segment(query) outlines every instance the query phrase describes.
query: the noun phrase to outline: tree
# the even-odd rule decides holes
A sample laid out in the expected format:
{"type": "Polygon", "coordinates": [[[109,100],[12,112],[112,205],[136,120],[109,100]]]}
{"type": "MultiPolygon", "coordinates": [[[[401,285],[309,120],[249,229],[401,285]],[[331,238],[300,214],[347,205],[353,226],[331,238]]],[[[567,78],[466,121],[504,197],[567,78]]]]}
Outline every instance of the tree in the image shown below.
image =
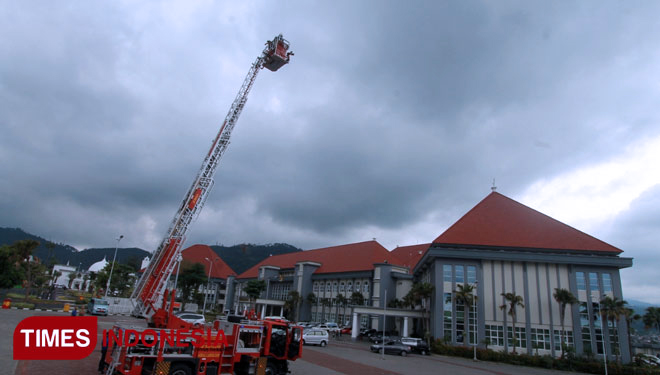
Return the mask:
{"type": "MultiPolygon", "coordinates": [[[[616,339],[618,336],[617,322],[624,313],[625,305],[628,303],[624,300],[620,300],[616,297],[605,296],[600,302],[601,310],[600,312],[604,320],[611,322],[614,330],[613,335],[616,339]]],[[[617,358],[617,363],[619,360],[619,355],[617,350],[616,356],[617,358]]],[[[603,336],[605,336],[605,331],[603,328],[602,332],[603,336]]],[[[607,355],[607,351],[605,351],[604,355],[607,355]]],[[[612,342],[611,344],[613,348],[614,347],[612,342]]]]}
{"type": "Polygon", "coordinates": [[[249,280],[244,290],[248,296],[253,304],[253,310],[256,310],[256,299],[260,296],[263,291],[265,291],[267,286],[266,281],[262,280],[249,280]]]}
{"type": "Polygon", "coordinates": [[[553,296],[555,300],[560,306],[559,313],[560,311],[561,336],[560,334],[561,348],[561,358],[565,357],[564,356],[564,347],[566,343],[565,336],[565,311],[567,306],[577,304],[578,300],[569,290],[561,288],[555,288],[553,296]]]}
{"type": "Polygon", "coordinates": [[[298,321],[298,312],[299,306],[302,301],[302,297],[297,291],[293,290],[289,291],[287,299],[285,303],[285,310],[286,310],[293,314],[288,314],[288,318],[294,321],[298,321]]]}
{"type": "Polygon", "coordinates": [[[501,293],[502,297],[505,299],[505,303],[500,306],[501,311],[506,311],[508,315],[512,317],[512,327],[513,349],[513,354],[516,354],[517,337],[515,324],[517,315],[516,312],[517,307],[525,308],[524,301],[522,296],[518,295],[514,292],[507,293],[501,293]]]}
{"type": "Polygon", "coordinates": [[[430,305],[429,301],[433,294],[434,288],[433,284],[427,283],[415,283],[412,287],[408,294],[409,295],[408,300],[413,301],[415,306],[421,306],[422,312],[423,327],[425,334],[423,335],[427,338],[427,343],[430,347],[430,325],[429,318],[427,318],[427,311],[430,305]]]}
{"type": "Polygon", "coordinates": [[[11,288],[21,283],[25,276],[22,267],[19,267],[15,254],[12,247],[6,245],[0,246],[0,268],[3,272],[0,272],[0,288],[11,288]]]}
{"type": "Polygon", "coordinates": [[[474,294],[474,286],[470,284],[456,284],[457,289],[454,292],[454,299],[457,305],[462,303],[463,307],[464,325],[465,327],[469,321],[468,310],[468,306],[471,306],[477,298],[474,294]]]}
{"type": "Polygon", "coordinates": [[[194,263],[183,261],[181,265],[181,269],[178,280],[178,287],[181,291],[182,301],[184,305],[193,297],[195,297],[195,292],[199,289],[199,285],[203,285],[207,278],[205,271],[204,265],[200,263],[194,263]]]}
{"type": "Polygon", "coordinates": [[[643,317],[635,312],[632,308],[626,307],[623,314],[626,318],[627,332],[628,346],[632,351],[631,334],[632,324],[634,320],[639,320],[643,317]]]}
{"type": "MultiPolygon", "coordinates": [[[[345,306],[348,301],[348,299],[342,294],[338,294],[336,298],[336,307],[337,305],[336,311],[337,323],[342,326],[343,322],[339,321],[339,308],[345,306]]],[[[345,310],[344,308],[344,312],[345,314],[345,310]]]]}
{"type": "Polygon", "coordinates": [[[645,313],[642,318],[646,328],[654,328],[660,332],[660,307],[648,307],[645,313]]]}
{"type": "Polygon", "coordinates": [[[360,306],[364,305],[364,301],[365,301],[364,297],[362,293],[357,291],[355,291],[351,294],[350,298],[350,302],[352,305],[356,305],[360,306]]]}
{"type": "Polygon", "coordinates": [[[23,282],[25,289],[25,299],[28,299],[30,290],[38,280],[44,282],[38,277],[45,272],[45,267],[39,263],[38,258],[32,256],[33,251],[39,246],[39,242],[31,239],[17,241],[11,245],[16,257],[17,262],[24,270],[25,278],[23,282]]]}

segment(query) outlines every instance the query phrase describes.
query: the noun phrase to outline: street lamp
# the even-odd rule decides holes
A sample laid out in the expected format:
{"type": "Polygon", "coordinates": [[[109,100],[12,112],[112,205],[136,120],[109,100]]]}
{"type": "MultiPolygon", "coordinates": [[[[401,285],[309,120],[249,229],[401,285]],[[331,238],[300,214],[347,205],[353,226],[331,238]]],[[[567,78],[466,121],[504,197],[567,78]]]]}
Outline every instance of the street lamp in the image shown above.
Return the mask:
{"type": "Polygon", "coordinates": [[[476,352],[478,340],[478,313],[476,303],[477,296],[475,295],[477,291],[478,283],[478,281],[475,281],[474,291],[472,297],[473,301],[474,319],[474,323],[473,327],[474,327],[473,333],[474,337],[473,350],[473,360],[477,362],[477,354],[476,352]]]}
{"type": "Polygon", "coordinates": [[[119,238],[116,239],[117,242],[114,254],[113,261],[111,266],[111,270],[108,279],[105,292],[105,297],[107,297],[108,291],[108,290],[110,287],[111,279],[114,267],[114,265],[116,258],[118,247],[119,242],[120,242],[123,237],[123,235],[120,235],[119,238]]]}
{"type": "Polygon", "coordinates": [[[207,289],[205,290],[204,297],[203,311],[202,314],[205,314],[206,303],[207,301],[208,289],[210,289],[210,277],[212,270],[213,263],[218,259],[216,258],[212,260],[208,258],[206,258],[204,259],[210,263],[210,264],[207,282],[207,289]]]}

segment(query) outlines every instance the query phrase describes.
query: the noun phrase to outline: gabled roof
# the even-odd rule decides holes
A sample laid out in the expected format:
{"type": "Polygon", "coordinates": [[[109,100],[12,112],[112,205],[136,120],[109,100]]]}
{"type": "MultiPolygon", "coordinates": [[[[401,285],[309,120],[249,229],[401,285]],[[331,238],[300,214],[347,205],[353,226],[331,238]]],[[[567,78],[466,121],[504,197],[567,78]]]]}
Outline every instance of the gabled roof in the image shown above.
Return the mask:
{"type": "Polygon", "coordinates": [[[475,246],[560,250],[588,251],[601,253],[618,254],[621,250],[537,211],[496,192],[492,192],[448,229],[433,241],[433,244],[475,246]]]}
{"type": "Polygon", "coordinates": [[[207,258],[214,261],[211,271],[211,278],[226,279],[231,275],[235,275],[235,273],[208,245],[197,244],[182,250],[182,256],[184,260],[194,263],[200,263],[204,265],[205,271],[205,275],[208,275],[210,262],[204,259],[207,258]]]}
{"type": "Polygon", "coordinates": [[[422,244],[398,247],[394,249],[391,253],[396,257],[402,261],[404,266],[408,267],[410,270],[414,269],[417,264],[432,244],[428,243],[422,244]]]}
{"type": "Polygon", "coordinates": [[[321,264],[314,274],[369,271],[374,269],[374,264],[387,262],[393,264],[402,265],[402,262],[376,241],[367,241],[365,242],[356,243],[304,251],[277,255],[266,258],[237,277],[239,279],[257,278],[258,274],[259,268],[263,266],[274,266],[284,269],[290,269],[294,268],[296,263],[308,261],[321,264]]]}

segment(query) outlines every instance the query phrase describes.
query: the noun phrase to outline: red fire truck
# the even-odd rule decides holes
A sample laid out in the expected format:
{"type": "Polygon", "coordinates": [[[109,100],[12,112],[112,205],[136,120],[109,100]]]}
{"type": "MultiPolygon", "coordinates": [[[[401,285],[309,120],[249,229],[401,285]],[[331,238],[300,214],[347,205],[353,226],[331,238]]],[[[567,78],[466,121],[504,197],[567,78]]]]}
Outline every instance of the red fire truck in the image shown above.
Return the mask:
{"type": "Polygon", "coordinates": [[[185,196],[162,242],[153,255],[149,265],[138,282],[132,296],[135,306],[133,315],[147,318],[148,328],[119,324],[103,335],[104,361],[106,365],[106,374],[148,375],[239,374],[287,374],[288,362],[300,358],[302,351],[302,328],[281,320],[256,320],[251,317],[229,316],[224,320],[215,321],[211,327],[195,327],[173,314],[175,292],[165,289],[180,255],[189,224],[200,212],[213,185],[213,175],[221,157],[228,146],[231,133],[246,102],[257,75],[263,67],[274,72],[288,63],[291,55],[288,42],[280,35],[267,42],[264,50],[252,65],[192,185],[185,196]]]}

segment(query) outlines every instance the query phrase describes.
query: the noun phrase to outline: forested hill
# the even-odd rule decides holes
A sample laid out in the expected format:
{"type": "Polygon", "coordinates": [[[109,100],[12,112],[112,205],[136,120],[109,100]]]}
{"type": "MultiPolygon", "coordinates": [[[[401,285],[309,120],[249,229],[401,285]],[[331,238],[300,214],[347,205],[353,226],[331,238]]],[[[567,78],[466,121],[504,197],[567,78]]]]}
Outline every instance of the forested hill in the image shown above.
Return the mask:
{"type": "Polygon", "coordinates": [[[285,243],[277,243],[275,244],[258,245],[250,244],[245,244],[230,246],[209,246],[238,274],[240,274],[269,256],[301,251],[303,250],[285,243]]]}
{"type": "MultiPolygon", "coordinates": [[[[112,260],[115,248],[92,248],[79,251],[70,245],[53,243],[41,237],[26,232],[18,228],[0,228],[0,245],[10,245],[19,240],[32,239],[40,243],[39,247],[35,250],[34,255],[45,262],[53,256],[56,264],[69,264],[85,270],[94,263],[101,260],[105,257],[108,262],[112,260]]],[[[230,246],[210,246],[238,275],[270,255],[277,255],[302,250],[291,245],[279,243],[262,245],[245,244],[230,246]]],[[[151,255],[147,251],[137,248],[119,248],[117,252],[117,261],[135,267],[139,267],[143,258],[151,255]]],[[[190,246],[194,244],[186,244],[190,246]]]]}

